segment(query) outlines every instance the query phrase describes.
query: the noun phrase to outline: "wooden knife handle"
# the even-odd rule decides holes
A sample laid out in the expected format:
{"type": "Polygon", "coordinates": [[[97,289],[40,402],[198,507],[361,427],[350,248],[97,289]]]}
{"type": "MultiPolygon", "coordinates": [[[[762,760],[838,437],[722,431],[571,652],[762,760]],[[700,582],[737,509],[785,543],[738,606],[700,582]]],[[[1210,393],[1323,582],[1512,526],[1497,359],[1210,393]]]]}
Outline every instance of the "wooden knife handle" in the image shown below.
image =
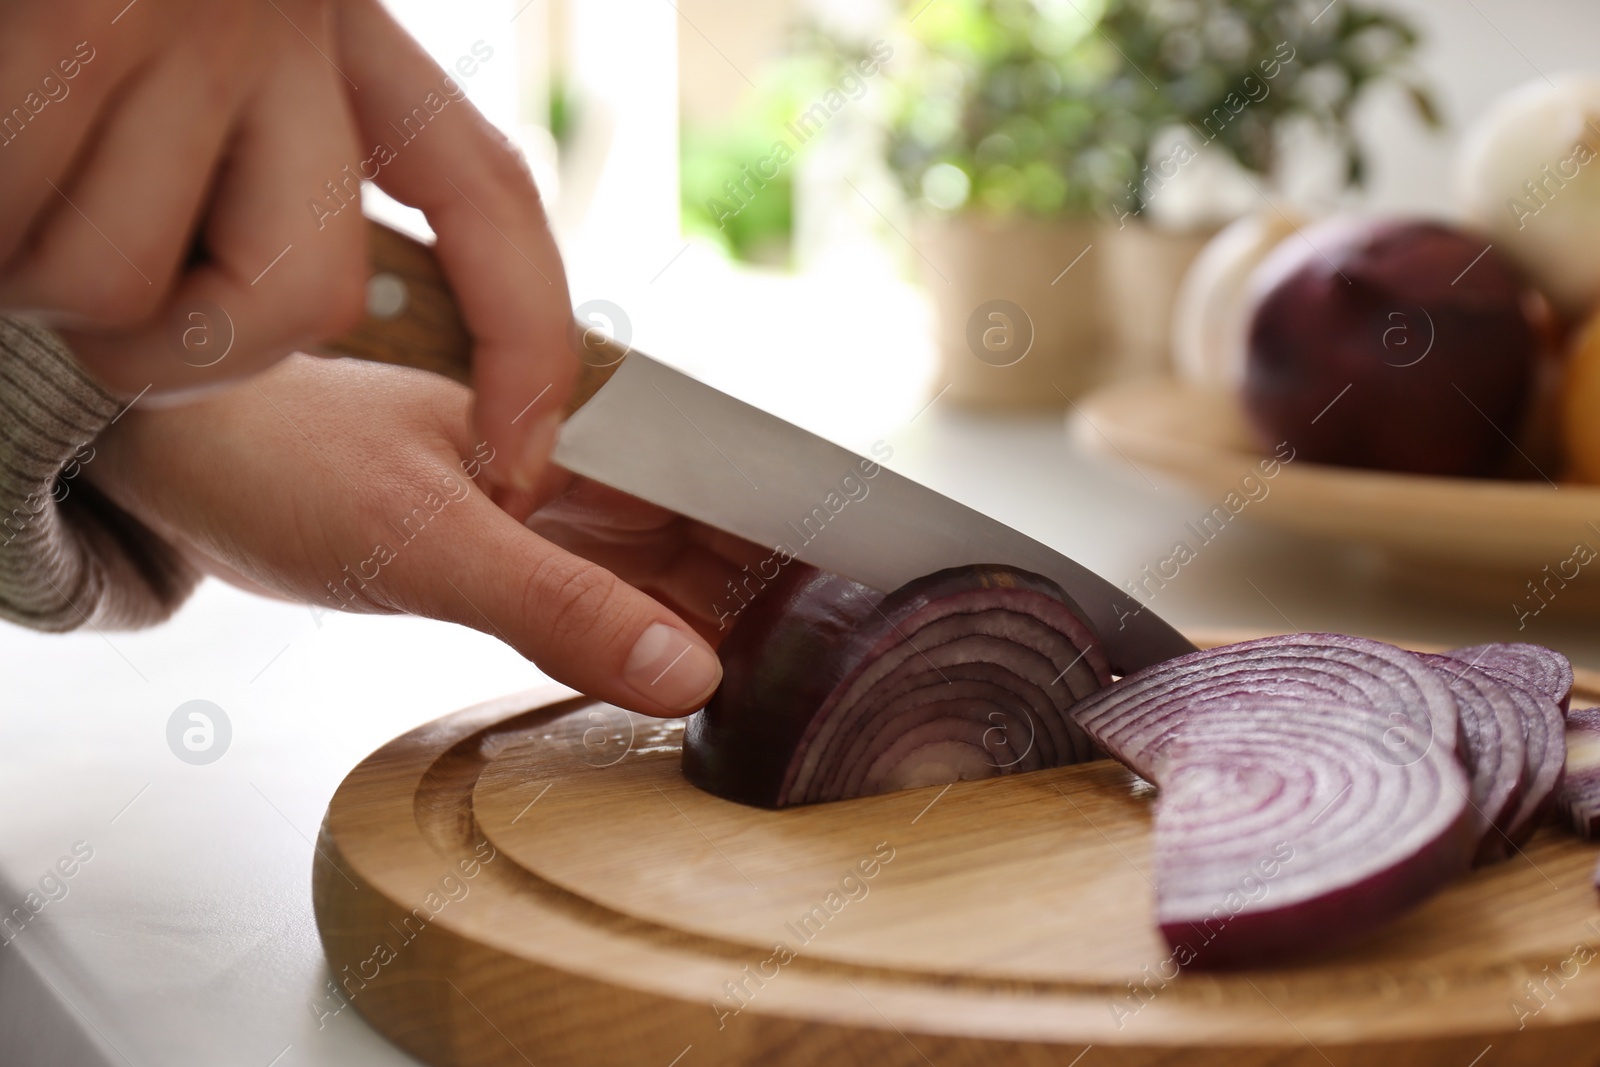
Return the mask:
{"type": "MultiPolygon", "coordinates": [[[[324,345],[324,352],[432,371],[471,386],[471,337],[444,273],[431,247],[380,223],[367,220],[370,272],[367,290],[367,316],[354,330],[324,345]]],[[[563,412],[569,416],[598,391],[632,349],[594,329],[584,329],[574,322],[569,332],[569,344],[579,358],[580,375],[563,412]]]]}

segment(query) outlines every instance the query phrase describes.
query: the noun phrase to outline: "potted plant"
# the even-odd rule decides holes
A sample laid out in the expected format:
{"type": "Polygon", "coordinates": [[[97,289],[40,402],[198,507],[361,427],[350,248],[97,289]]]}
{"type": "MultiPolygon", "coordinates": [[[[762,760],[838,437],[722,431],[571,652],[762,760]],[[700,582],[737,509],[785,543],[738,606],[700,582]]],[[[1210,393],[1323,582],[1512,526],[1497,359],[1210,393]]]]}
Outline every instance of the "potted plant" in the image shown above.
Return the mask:
{"type": "Polygon", "coordinates": [[[1119,356],[1131,370],[1166,370],[1173,296],[1190,262],[1217,228],[1251,207],[1277,213],[1273,203],[1284,194],[1284,135],[1293,127],[1323,143],[1331,167],[1320,182],[1326,195],[1363,184],[1366,158],[1352,128],[1352,110],[1371,86],[1388,81],[1402,88],[1427,126],[1439,125],[1432,98],[1408,67],[1419,37],[1406,21],[1376,6],[1339,0],[1209,0],[1181,5],[1155,0],[1112,0],[1101,19],[1101,31],[1115,44],[1124,63],[1106,87],[1107,93],[1140,118],[1147,137],[1134,151],[1143,161],[1139,174],[1111,199],[1102,234],[1110,312],[1119,356]]]}
{"type": "Polygon", "coordinates": [[[1290,124],[1308,125],[1344,155],[1343,183],[1360,184],[1364,160],[1350,126],[1351,109],[1370,84],[1387,79],[1403,84],[1426,122],[1437,121],[1427,92],[1405,73],[1417,33],[1400,18],[1354,0],[1324,6],[1292,0],[938,0],[909,15],[897,78],[902,96],[888,136],[887,159],[909,196],[923,209],[927,257],[949,278],[928,280],[941,311],[942,349],[953,394],[983,402],[1054,404],[1112,374],[1164,368],[1172,298],[1184,269],[1214,228],[1250,205],[1237,199],[1240,185],[1255,199],[1272,195],[1281,176],[1281,140],[1290,124]],[[971,316],[998,299],[1017,307],[1031,323],[1033,348],[1017,363],[987,358],[971,316]],[[1205,191],[1207,174],[1225,191],[1232,177],[1232,195],[1205,191]]]}
{"type": "Polygon", "coordinates": [[[1059,406],[1101,378],[1104,341],[1100,263],[1095,248],[1098,212],[1136,168],[1131,148],[1133,116],[1105,105],[1102,91],[1119,67],[1116,53],[1071,5],[1037,5],[1027,0],[938,0],[911,17],[894,78],[898,94],[887,140],[887,161],[920,212],[914,240],[922,253],[922,273],[938,313],[942,367],[953,398],[981,404],[1059,406]]]}

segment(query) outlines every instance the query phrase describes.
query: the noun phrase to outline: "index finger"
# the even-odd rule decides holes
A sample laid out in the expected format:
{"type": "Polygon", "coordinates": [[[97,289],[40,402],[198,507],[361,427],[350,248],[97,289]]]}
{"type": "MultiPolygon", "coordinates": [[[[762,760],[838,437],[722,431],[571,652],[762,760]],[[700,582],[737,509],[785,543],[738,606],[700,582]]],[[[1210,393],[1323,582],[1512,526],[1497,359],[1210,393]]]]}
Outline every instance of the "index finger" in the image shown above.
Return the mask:
{"type": "Polygon", "coordinates": [[[376,2],[339,4],[340,50],[350,77],[361,89],[351,97],[366,156],[361,173],[399,201],[422,210],[438,236],[435,249],[474,341],[475,428],[505,462],[485,468],[495,481],[522,489],[532,489],[553,447],[562,412],[578,370],[569,342],[572,314],[565,272],[535,184],[517,149],[469,102],[457,81],[445,73],[376,2]]]}

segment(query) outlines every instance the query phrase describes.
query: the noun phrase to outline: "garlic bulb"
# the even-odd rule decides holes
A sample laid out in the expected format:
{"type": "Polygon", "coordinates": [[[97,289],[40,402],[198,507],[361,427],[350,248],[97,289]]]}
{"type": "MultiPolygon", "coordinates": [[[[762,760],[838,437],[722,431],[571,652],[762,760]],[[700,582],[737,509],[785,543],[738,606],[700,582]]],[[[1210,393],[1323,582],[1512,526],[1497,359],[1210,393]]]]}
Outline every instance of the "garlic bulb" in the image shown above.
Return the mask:
{"type": "Polygon", "coordinates": [[[1181,378],[1196,384],[1235,388],[1243,382],[1250,295],[1248,281],[1255,267],[1306,220],[1290,212],[1266,208],[1240,218],[1219,232],[1203,249],[1186,274],[1177,295],[1173,315],[1172,348],[1174,366],[1181,378]]]}
{"type": "Polygon", "coordinates": [[[1499,98],[1473,126],[1464,139],[1458,165],[1459,200],[1466,220],[1480,229],[1569,317],[1579,317],[1600,298],[1600,75],[1566,75],[1548,82],[1540,78],[1499,98]]]}

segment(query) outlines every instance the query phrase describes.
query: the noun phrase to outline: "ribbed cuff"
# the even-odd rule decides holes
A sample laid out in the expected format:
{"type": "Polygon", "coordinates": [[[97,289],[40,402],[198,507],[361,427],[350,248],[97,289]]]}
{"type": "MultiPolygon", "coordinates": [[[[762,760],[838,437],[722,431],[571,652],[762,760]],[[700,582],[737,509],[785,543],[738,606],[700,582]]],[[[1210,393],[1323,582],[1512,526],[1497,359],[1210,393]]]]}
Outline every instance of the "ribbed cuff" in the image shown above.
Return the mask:
{"type": "Polygon", "coordinates": [[[159,622],[176,610],[198,581],[198,574],[176,550],[97,491],[81,474],[96,458],[95,438],[122,412],[124,405],[88,377],[59,338],[39,324],[24,318],[0,317],[0,617],[34,629],[61,632],[87,625],[109,629],[135,628],[159,622]]]}

